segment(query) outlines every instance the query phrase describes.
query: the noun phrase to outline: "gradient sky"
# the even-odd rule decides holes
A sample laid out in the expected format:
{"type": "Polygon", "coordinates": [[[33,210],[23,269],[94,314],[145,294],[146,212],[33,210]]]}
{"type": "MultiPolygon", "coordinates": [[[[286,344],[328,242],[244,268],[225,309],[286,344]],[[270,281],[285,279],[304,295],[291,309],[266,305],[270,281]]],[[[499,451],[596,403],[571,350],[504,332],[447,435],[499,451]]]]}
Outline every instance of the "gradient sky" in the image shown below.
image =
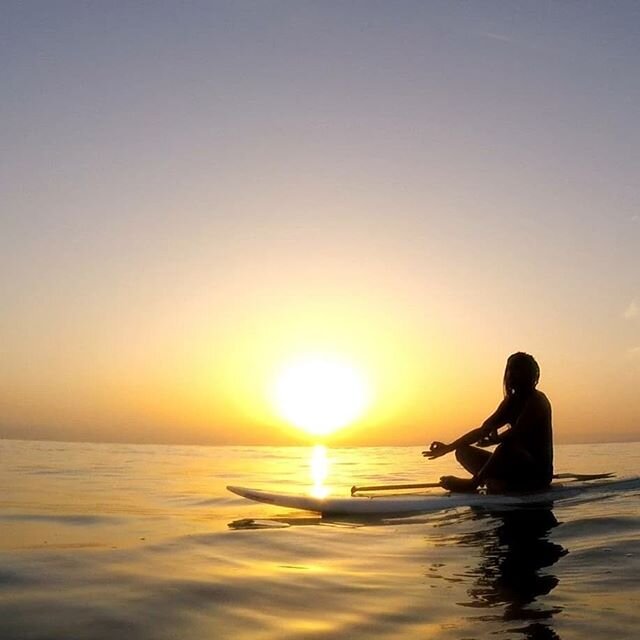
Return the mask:
{"type": "Polygon", "coordinates": [[[636,2],[531,2],[3,2],[0,11],[0,196],[0,437],[200,443],[296,443],[299,436],[271,410],[264,391],[281,361],[308,350],[334,352],[363,366],[375,389],[375,402],[364,418],[335,438],[344,443],[424,444],[478,425],[499,402],[505,357],[516,349],[532,352],[542,365],[541,385],[553,403],[557,442],[629,440],[640,437],[640,126],[640,4],[636,2]]]}

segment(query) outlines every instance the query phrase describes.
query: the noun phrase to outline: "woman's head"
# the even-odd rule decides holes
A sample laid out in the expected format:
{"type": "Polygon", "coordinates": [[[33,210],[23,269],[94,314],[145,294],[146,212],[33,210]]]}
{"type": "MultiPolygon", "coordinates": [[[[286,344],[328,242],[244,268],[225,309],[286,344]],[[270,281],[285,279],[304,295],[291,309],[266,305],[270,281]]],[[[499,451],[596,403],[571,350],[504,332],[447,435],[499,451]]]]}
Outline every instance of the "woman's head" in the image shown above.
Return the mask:
{"type": "Polygon", "coordinates": [[[539,367],[533,356],[523,352],[518,352],[511,355],[507,360],[503,381],[505,396],[508,396],[530,392],[535,388],[538,382],[540,373],[539,367]]]}

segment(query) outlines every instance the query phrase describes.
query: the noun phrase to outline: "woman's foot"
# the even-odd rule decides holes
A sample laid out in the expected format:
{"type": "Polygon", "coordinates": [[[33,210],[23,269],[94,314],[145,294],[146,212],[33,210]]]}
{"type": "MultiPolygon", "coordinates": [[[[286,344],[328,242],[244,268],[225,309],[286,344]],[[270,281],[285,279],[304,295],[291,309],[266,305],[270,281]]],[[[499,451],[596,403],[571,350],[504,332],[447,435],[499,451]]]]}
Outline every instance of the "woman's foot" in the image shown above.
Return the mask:
{"type": "Polygon", "coordinates": [[[460,478],[453,476],[442,476],[440,479],[440,483],[443,488],[452,492],[469,493],[476,492],[478,485],[476,481],[472,478],[460,478]]]}

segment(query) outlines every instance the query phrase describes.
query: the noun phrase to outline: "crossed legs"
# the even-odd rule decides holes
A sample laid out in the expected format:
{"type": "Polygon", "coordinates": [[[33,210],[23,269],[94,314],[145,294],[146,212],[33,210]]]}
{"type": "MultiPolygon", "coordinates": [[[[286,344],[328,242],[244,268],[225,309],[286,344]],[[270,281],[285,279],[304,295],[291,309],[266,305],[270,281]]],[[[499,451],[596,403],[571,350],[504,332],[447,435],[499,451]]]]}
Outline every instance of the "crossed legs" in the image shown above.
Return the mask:
{"type": "Polygon", "coordinates": [[[441,479],[443,487],[452,491],[467,492],[476,490],[478,486],[485,484],[490,493],[529,490],[537,489],[535,466],[529,453],[521,448],[507,445],[503,443],[498,446],[493,453],[477,447],[468,445],[460,447],[455,451],[456,459],[474,478],[468,479],[446,476],[441,479]]]}

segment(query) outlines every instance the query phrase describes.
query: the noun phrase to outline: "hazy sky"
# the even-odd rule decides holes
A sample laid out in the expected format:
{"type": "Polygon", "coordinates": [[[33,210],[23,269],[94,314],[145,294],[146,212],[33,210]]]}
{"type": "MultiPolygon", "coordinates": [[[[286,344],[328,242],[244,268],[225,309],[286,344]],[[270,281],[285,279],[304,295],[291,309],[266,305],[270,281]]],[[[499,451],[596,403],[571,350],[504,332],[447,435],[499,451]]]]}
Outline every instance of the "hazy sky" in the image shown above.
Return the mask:
{"type": "Polygon", "coordinates": [[[0,436],[156,442],[245,443],[296,442],[296,436],[271,409],[265,391],[280,363],[301,352],[329,351],[359,364],[376,390],[371,410],[337,440],[349,443],[426,443],[477,425],[499,402],[504,359],[515,350],[529,350],[542,364],[541,386],[554,404],[556,441],[639,439],[640,428],[640,2],[270,2],[2,2],[0,9],[0,297],[0,436]]]}

